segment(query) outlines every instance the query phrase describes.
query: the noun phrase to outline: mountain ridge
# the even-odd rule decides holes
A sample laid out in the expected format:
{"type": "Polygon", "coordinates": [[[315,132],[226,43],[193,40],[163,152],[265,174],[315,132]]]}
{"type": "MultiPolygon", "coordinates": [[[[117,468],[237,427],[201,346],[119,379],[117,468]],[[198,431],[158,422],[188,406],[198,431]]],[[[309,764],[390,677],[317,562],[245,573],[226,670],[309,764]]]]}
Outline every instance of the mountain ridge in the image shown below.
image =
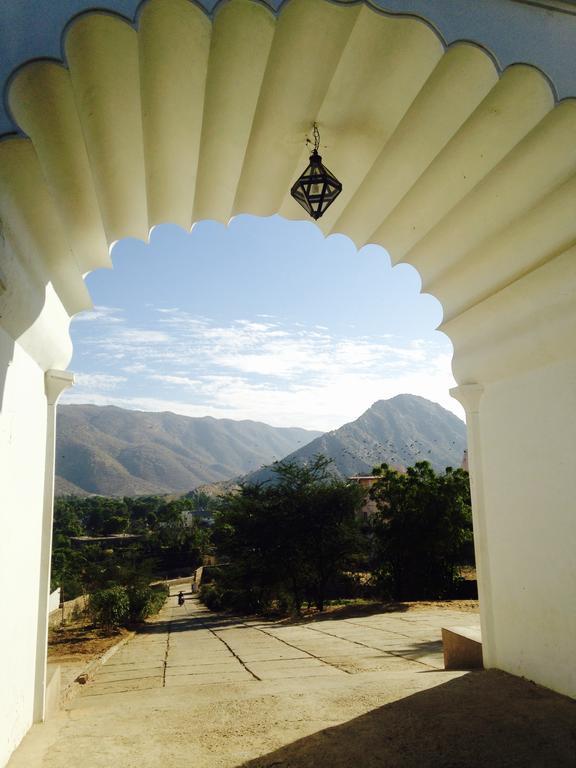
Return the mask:
{"type": "Polygon", "coordinates": [[[56,454],[56,494],[123,496],[186,493],[200,486],[217,485],[239,479],[255,482],[268,481],[272,476],[271,463],[276,460],[307,462],[320,453],[332,459],[335,473],[342,477],[371,473],[373,467],[385,462],[402,469],[420,460],[428,460],[438,472],[448,466],[460,466],[466,443],[466,426],[458,417],[438,404],[418,396],[404,394],[374,403],[356,419],[326,433],[290,427],[275,427],[256,421],[181,416],[168,411],[156,413],[126,410],[115,406],[59,405],[56,454]]]}
{"type": "MultiPolygon", "coordinates": [[[[373,467],[384,463],[403,469],[421,460],[428,460],[436,471],[442,471],[448,466],[460,466],[466,446],[466,424],[454,414],[436,403],[416,395],[401,394],[387,400],[378,400],[356,419],[321,435],[285,457],[284,461],[308,462],[317,455],[323,455],[332,459],[335,474],[342,477],[366,474],[371,474],[373,467]]],[[[269,480],[273,475],[270,465],[257,471],[248,476],[248,481],[261,482],[269,480]]]]}
{"type": "Polygon", "coordinates": [[[322,432],[292,427],[275,427],[251,420],[216,419],[212,417],[186,417],[167,411],[157,413],[127,410],[113,406],[59,405],[58,412],[56,454],[56,494],[77,493],[117,496],[187,492],[199,485],[227,480],[247,473],[293,450],[299,445],[317,437],[322,432]]]}

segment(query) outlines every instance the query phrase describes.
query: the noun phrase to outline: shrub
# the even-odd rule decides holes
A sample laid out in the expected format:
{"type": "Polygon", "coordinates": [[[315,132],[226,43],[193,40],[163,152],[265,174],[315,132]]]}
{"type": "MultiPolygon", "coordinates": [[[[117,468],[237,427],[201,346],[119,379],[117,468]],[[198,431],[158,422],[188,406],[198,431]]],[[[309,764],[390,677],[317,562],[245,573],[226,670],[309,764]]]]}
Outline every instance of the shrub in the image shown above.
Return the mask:
{"type": "Polygon", "coordinates": [[[94,623],[102,627],[110,628],[143,621],[150,616],[156,614],[162,607],[169,593],[167,585],[162,584],[151,586],[138,586],[126,587],[118,586],[94,592],[89,598],[88,611],[94,623]]]}
{"type": "Polygon", "coordinates": [[[199,598],[204,605],[211,610],[218,611],[223,609],[223,596],[220,590],[213,584],[200,586],[199,598]]]}
{"type": "Polygon", "coordinates": [[[127,590],[124,587],[117,586],[97,591],[90,595],[88,606],[88,611],[94,623],[105,628],[115,628],[123,625],[128,621],[130,614],[130,603],[127,590]]]}
{"type": "Polygon", "coordinates": [[[129,617],[131,622],[140,622],[157,613],[165,602],[168,592],[166,585],[158,585],[156,586],[136,586],[128,588],[129,608],[129,617]]]}

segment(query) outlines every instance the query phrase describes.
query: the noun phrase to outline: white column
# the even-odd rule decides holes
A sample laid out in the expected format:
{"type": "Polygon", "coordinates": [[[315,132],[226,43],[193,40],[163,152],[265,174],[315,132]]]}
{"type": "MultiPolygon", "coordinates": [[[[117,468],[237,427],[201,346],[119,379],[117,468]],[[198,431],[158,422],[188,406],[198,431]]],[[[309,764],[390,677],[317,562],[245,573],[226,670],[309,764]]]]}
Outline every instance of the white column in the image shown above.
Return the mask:
{"type": "Polygon", "coordinates": [[[450,394],[462,404],[466,413],[468,452],[474,536],[474,545],[481,620],[483,660],[486,668],[494,666],[495,657],[494,634],[494,621],[492,601],[492,590],[489,547],[485,506],[484,483],[481,434],[480,405],[485,388],[479,384],[465,384],[450,390],[450,394]]]}
{"type": "Polygon", "coordinates": [[[42,530],[40,574],[38,602],[38,619],[34,703],[34,722],[43,722],[45,715],[45,703],[47,660],[48,626],[50,586],[54,495],[56,409],[58,398],[63,391],[74,383],[74,375],[68,371],[50,370],[45,373],[45,390],[47,402],[46,454],[42,530]]]}

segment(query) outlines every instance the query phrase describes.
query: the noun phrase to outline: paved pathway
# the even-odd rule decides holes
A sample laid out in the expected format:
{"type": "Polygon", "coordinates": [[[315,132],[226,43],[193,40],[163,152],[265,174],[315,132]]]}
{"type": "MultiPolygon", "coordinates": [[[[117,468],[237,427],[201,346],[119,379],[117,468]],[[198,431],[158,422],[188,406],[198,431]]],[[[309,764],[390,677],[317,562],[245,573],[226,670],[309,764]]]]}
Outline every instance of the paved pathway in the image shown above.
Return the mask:
{"type": "Polygon", "coordinates": [[[362,672],[416,671],[443,669],[439,627],[447,624],[478,624],[478,615],[458,612],[395,614],[285,626],[259,621],[230,618],[210,612],[196,599],[189,597],[184,606],[178,606],[174,594],[157,619],[109,660],[81,694],[89,697],[148,689],[302,678],[335,677],[362,672]]]}
{"type": "MultiPolygon", "coordinates": [[[[149,768],[229,768],[246,765],[262,768],[274,766],[373,766],[442,766],[442,762],[427,762],[420,753],[413,762],[405,761],[406,747],[401,748],[402,759],[390,762],[373,762],[385,748],[370,749],[370,733],[389,740],[407,726],[410,736],[451,706],[455,717],[479,704],[469,685],[486,685],[476,681],[491,680],[488,673],[470,674],[443,671],[440,626],[478,623],[477,615],[443,610],[399,612],[347,619],[318,621],[289,625],[212,614],[191,596],[181,608],[173,595],[157,618],[107,662],[67,709],[42,726],[35,726],[9,764],[9,768],[149,768]],[[431,715],[412,722],[412,709],[401,716],[394,707],[413,700],[411,694],[428,697],[433,690],[440,699],[432,705],[431,715]],[[331,754],[324,739],[361,721],[358,732],[342,733],[341,743],[331,754]],[[383,712],[396,723],[389,732],[380,720],[368,725],[364,719],[383,712]],[[300,755],[301,750],[313,750],[313,755],[300,755]],[[319,750],[314,739],[323,737],[319,750]],[[348,754],[353,744],[356,757],[348,754]]],[[[516,680],[503,675],[495,693],[497,702],[506,701],[506,685],[516,685],[516,680]]],[[[453,762],[444,765],[532,765],[528,763],[500,762],[492,755],[489,762],[453,762]]],[[[554,766],[563,766],[563,752],[552,756],[554,766]]],[[[432,729],[432,737],[442,740],[442,729],[432,729]]],[[[469,713],[462,724],[465,729],[471,720],[469,713]]],[[[493,696],[490,685],[482,696],[493,696]]],[[[469,751],[469,738],[460,746],[469,751]]],[[[501,731],[501,715],[494,713],[501,731]]],[[[522,733],[522,744],[530,743],[522,733]]]]}

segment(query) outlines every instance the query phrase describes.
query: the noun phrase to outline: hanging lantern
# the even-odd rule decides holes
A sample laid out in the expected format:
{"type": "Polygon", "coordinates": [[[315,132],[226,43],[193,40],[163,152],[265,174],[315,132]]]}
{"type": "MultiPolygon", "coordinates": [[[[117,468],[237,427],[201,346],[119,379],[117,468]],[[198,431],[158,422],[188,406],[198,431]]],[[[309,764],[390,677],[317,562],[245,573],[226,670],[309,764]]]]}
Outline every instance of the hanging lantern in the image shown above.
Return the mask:
{"type": "Polygon", "coordinates": [[[309,165],[291,188],[291,195],[308,213],[315,220],[319,219],[342,191],[342,184],[322,163],[322,158],[318,153],[320,138],[317,126],[314,122],[314,148],[310,157],[309,165]]]}

